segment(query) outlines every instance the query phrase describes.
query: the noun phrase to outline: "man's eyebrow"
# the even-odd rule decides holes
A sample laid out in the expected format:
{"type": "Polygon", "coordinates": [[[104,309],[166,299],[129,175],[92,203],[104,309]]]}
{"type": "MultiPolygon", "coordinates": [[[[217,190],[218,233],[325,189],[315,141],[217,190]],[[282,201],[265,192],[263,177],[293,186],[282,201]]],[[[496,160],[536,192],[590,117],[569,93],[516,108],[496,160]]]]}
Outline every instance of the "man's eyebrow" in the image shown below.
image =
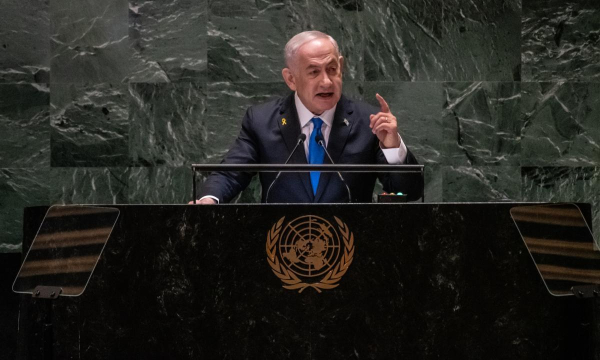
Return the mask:
{"type": "Polygon", "coordinates": [[[324,63],[312,63],[307,65],[306,69],[317,68],[319,68],[324,65],[326,66],[335,65],[337,66],[338,64],[339,63],[335,60],[337,59],[332,59],[328,62],[324,63]]]}

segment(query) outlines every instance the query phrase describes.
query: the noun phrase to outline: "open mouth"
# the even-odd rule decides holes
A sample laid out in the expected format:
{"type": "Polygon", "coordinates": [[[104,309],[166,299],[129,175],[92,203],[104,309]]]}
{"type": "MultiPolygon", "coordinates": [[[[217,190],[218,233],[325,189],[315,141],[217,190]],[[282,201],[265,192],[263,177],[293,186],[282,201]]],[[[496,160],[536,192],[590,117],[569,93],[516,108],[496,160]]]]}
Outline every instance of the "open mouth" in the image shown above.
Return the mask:
{"type": "Polygon", "coordinates": [[[322,93],[318,93],[317,96],[321,98],[328,99],[326,98],[331,98],[333,96],[333,92],[324,92],[322,93]]]}

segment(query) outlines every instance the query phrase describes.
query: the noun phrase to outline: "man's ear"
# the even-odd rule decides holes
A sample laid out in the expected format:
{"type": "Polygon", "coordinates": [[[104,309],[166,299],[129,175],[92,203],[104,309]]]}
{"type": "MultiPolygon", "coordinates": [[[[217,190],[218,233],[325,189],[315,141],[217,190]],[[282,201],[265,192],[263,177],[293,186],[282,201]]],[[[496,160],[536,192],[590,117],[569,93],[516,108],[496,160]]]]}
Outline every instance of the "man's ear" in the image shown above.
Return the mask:
{"type": "Polygon", "coordinates": [[[343,56],[339,56],[339,64],[340,72],[343,73],[344,69],[344,60],[343,56]]]}
{"type": "Polygon", "coordinates": [[[288,86],[292,91],[296,91],[296,87],[294,75],[293,75],[291,70],[288,68],[284,68],[282,71],[282,75],[284,80],[288,86]]]}

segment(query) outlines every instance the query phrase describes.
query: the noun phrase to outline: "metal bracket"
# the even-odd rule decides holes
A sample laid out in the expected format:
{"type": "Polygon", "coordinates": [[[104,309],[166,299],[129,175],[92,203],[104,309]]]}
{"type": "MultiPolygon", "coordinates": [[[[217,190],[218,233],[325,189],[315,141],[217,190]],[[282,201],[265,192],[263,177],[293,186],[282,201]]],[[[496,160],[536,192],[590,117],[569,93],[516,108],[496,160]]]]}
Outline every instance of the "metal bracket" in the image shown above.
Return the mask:
{"type": "Polygon", "coordinates": [[[580,298],[595,298],[593,297],[599,298],[600,296],[600,285],[588,285],[584,286],[576,286],[571,288],[571,290],[575,296],[575,297],[580,298]]]}
{"type": "Polygon", "coordinates": [[[63,290],[59,287],[49,286],[38,286],[33,290],[32,297],[37,298],[52,299],[56,299],[61,294],[63,290]]]}

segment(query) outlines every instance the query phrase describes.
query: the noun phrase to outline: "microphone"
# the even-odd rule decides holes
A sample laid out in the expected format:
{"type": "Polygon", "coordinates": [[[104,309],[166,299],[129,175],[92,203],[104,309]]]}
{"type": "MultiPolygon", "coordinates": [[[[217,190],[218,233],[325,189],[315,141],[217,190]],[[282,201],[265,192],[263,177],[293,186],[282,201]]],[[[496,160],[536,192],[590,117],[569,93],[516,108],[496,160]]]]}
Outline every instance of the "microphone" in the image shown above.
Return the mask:
{"type": "MultiPolygon", "coordinates": [[[[305,134],[301,133],[298,137],[297,142],[295,146],[283,165],[288,164],[288,163],[293,155],[295,153],[299,146],[305,142],[307,136],[305,134]]],[[[267,191],[265,199],[265,203],[268,203],[268,197],[272,187],[280,176],[282,172],[283,171],[279,171],[276,176],[275,178],[269,187],[267,191]]]]}
{"type": "MultiPolygon", "coordinates": [[[[323,136],[321,134],[317,134],[315,138],[315,141],[323,148],[329,159],[332,165],[334,162],[327,150],[325,145],[323,136]]],[[[337,173],[339,177],[344,184],[347,190],[349,199],[349,203],[351,203],[352,202],[351,197],[351,193],[347,183],[344,179],[339,171],[337,171],[337,173]]]]}

